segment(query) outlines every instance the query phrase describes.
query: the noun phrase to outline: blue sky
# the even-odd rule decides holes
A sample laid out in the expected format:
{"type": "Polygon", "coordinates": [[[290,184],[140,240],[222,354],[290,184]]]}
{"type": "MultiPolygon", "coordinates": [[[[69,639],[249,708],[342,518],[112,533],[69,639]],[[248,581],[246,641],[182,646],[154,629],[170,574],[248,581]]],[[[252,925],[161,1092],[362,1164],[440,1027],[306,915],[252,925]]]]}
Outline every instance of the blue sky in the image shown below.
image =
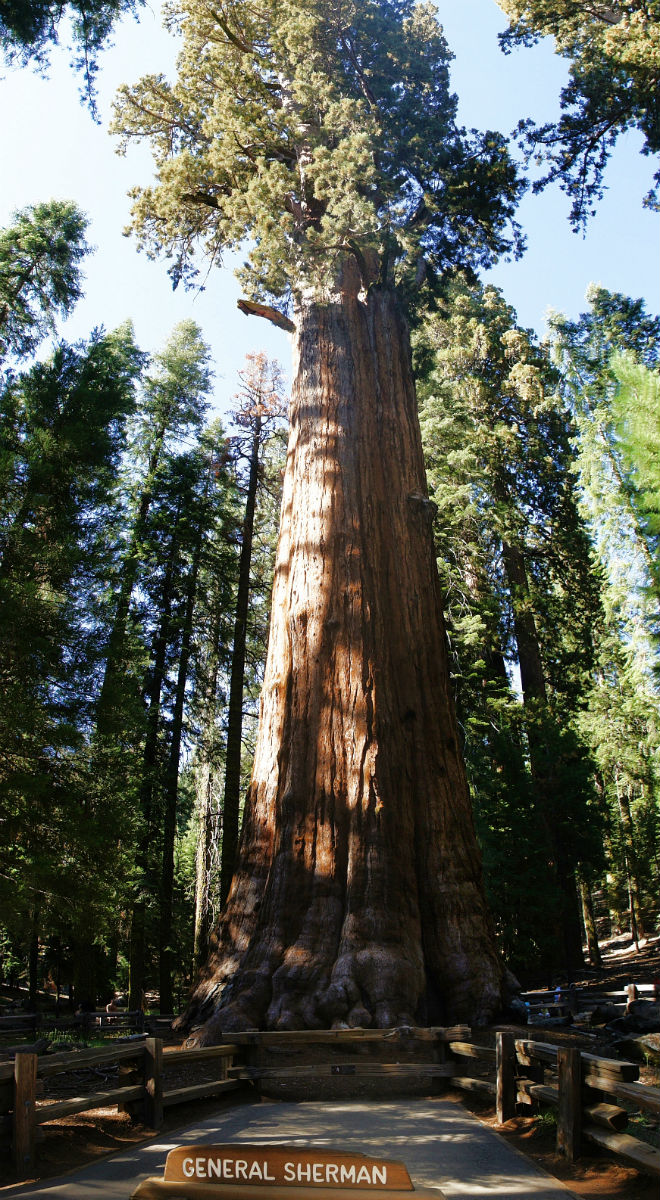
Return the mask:
{"type": "MultiPolygon", "coordinates": [[[[148,352],[160,349],[176,321],[189,316],[197,321],[212,349],[217,371],[216,405],[222,412],[229,406],[246,352],[263,348],[289,369],[289,338],[262,320],[244,317],[235,309],[239,292],[229,263],[211,274],[202,293],[173,292],[163,262],[149,262],[122,233],[128,214],[127,189],[150,178],[149,151],[137,149],[120,159],[106,127],[117,86],[152,71],[174,72],[175,46],[161,29],[158,5],[142,9],[140,23],[128,19],[116,32],[114,47],[103,55],[99,83],[100,125],[95,125],[78,97],[78,82],[69,70],[67,50],[55,50],[48,79],[40,78],[29,68],[2,71],[3,112],[13,114],[0,128],[0,146],[4,171],[0,186],[0,224],[6,224],[13,210],[50,197],[74,199],[91,219],[89,239],[98,249],[87,265],[86,297],[61,332],[69,339],[86,336],[95,324],[112,328],[129,317],[134,321],[138,342],[148,352]]],[[[528,237],[528,251],[520,262],[499,265],[489,275],[517,310],[521,322],[543,332],[545,311],[553,307],[574,316],[584,307],[585,290],[591,281],[646,299],[649,310],[660,311],[658,216],[643,209],[641,199],[650,185],[654,164],[640,155],[637,135],[623,137],[607,173],[608,191],[584,238],[571,232],[568,222],[569,201],[557,187],[524,199],[518,214],[528,237]]],[[[504,56],[497,45],[497,33],[506,24],[495,0],[439,0],[438,8],[450,46],[455,54],[451,82],[460,99],[460,118],[466,125],[509,132],[523,115],[546,121],[557,111],[557,95],[567,70],[548,44],[504,56]]]]}

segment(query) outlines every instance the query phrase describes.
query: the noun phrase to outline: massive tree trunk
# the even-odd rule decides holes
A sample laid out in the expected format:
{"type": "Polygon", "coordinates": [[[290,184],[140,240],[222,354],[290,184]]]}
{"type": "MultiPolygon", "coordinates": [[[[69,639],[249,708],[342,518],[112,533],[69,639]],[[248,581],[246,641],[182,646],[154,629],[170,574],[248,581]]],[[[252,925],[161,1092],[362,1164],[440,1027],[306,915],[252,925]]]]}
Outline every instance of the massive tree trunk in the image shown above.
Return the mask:
{"type": "Polygon", "coordinates": [[[211,956],[185,1018],[188,1025],[206,1020],[196,1038],[211,1043],[225,1032],[247,1028],[297,1028],[489,1019],[502,1001],[503,976],[483,891],[480,862],[447,673],[447,655],[407,331],[392,290],[373,286],[365,299],[352,270],[346,268],[343,289],[332,302],[303,304],[296,321],[296,370],[267,663],[256,755],[233,886],[214,938],[211,956]]]}

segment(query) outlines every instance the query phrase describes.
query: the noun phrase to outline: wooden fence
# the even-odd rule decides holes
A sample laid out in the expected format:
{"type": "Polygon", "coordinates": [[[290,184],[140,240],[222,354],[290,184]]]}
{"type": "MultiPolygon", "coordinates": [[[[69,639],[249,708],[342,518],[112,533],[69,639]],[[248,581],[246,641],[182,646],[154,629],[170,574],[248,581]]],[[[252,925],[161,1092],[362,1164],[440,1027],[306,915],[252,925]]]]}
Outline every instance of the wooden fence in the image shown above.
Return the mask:
{"type": "Polygon", "coordinates": [[[158,1129],[162,1123],[164,1106],[219,1095],[240,1086],[239,1080],[228,1078],[228,1067],[233,1058],[237,1047],[228,1045],[196,1050],[172,1050],[164,1056],[162,1040],[148,1037],[144,1042],[81,1052],[40,1056],[30,1052],[18,1052],[13,1063],[0,1063],[0,1114],[12,1139],[15,1168],[19,1178],[26,1178],[34,1168],[37,1127],[53,1120],[94,1109],[116,1105],[138,1116],[151,1128],[158,1129]],[[42,1099],[45,1079],[54,1075],[115,1066],[119,1067],[119,1086],[53,1102],[42,1099]],[[213,1079],[200,1084],[173,1089],[166,1086],[167,1067],[185,1063],[217,1063],[217,1073],[213,1079]]]}
{"type": "Polygon", "coordinates": [[[637,999],[657,1002],[660,998],[660,982],[645,984],[629,984],[616,990],[604,991],[598,983],[577,989],[573,985],[520,993],[531,1021],[545,1014],[558,1016],[577,1015],[593,1011],[598,1008],[604,1008],[623,1016],[628,1005],[637,999]]]}
{"type": "Polygon", "coordinates": [[[557,1109],[557,1151],[572,1161],[579,1158],[583,1141],[595,1143],[641,1171],[660,1177],[660,1150],[623,1131],[627,1126],[630,1113],[623,1105],[660,1115],[660,1088],[638,1083],[639,1069],[638,1064],[600,1057],[569,1046],[563,1047],[527,1039],[517,1039],[511,1034],[497,1032],[495,1048],[481,1046],[471,1041],[450,1042],[449,1050],[457,1058],[477,1059],[489,1065],[493,1078],[453,1076],[450,1082],[459,1089],[488,1092],[495,1100],[498,1123],[502,1124],[517,1114],[519,1106],[545,1105],[557,1109]]]}
{"type": "Polygon", "coordinates": [[[18,1013],[0,1016],[0,1044],[6,1043],[7,1039],[29,1037],[36,1038],[45,1036],[52,1037],[57,1034],[65,1036],[78,1034],[81,1038],[113,1036],[117,1034],[157,1033],[170,1027],[173,1016],[146,1015],[142,1010],[109,1012],[103,1010],[58,1016],[39,1013],[18,1013]]]}
{"type": "Polygon", "coordinates": [[[165,1106],[218,1095],[239,1087],[244,1079],[268,1087],[268,1080],[310,1080],[335,1075],[441,1079],[444,1086],[486,1093],[494,1099],[499,1124],[511,1119],[524,1106],[549,1105],[557,1110],[557,1151],[574,1161],[580,1154],[583,1141],[595,1143],[642,1171],[660,1178],[660,1151],[624,1131],[631,1109],[660,1115],[660,1089],[639,1083],[637,1064],[602,1058],[571,1047],[560,1047],[498,1031],[495,1046],[480,1045],[466,1026],[446,1029],[307,1031],[284,1033],[249,1033],[233,1035],[232,1043],[205,1049],[170,1050],[164,1055],[162,1040],[148,1036],[144,1042],[74,1053],[39,1056],[28,1051],[16,1053],[15,1062],[0,1063],[0,1121],[13,1140],[14,1161],[19,1178],[28,1176],[34,1168],[37,1127],[67,1115],[116,1104],[140,1117],[151,1129],[160,1127],[165,1106]],[[42,1098],[43,1085],[48,1076],[118,1065],[119,1087],[53,1102],[42,1098]],[[255,1065],[255,1052],[276,1048],[285,1053],[316,1044],[346,1048],[346,1057],[325,1063],[267,1066],[255,1065]],[[387,1045],[403,1048],[420,1043],[428,1048],[427,1061],[380,1062],[369,1057],[349,1058],[360,1044],[378,1048],[387,1045]],[[211,1080],[175,1089],[167,1086],[167,1070],[182,1064],[218,1064],[211,1080]],[[460,1064],[467,1059],[473,1073],[459,1074],[460,1064]]]}

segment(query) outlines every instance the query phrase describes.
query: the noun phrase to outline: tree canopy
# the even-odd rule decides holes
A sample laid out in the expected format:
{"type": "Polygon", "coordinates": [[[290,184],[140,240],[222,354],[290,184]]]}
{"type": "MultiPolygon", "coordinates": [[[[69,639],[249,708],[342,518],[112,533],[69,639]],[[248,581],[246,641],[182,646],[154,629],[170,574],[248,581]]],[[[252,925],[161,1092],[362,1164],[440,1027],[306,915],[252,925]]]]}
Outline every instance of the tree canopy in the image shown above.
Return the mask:
{"type": "Polygon", "coordinates": [[[426,266],[437,272],[452,266],[487,266],[506,251],[518,252],[522,240],[512,218],[521,187],[503,135],[462,130],[456,123],[456,98],[449,90],[448,66],[451,57],[432,5],[404,0],[367,0],[329,5],[319,0],[264,0],[253,6],[234,0],[211,8],[195,0],[178,0],[169,7],[169,21],[184,38],[175,83],[154,75],[120,91],[114,124],[123,148],[134,138],[150,141],[157,168],[157,184],[134,190],[133,228],[143,249],[170,256],[174,283],[195,273],[194,250],[199,243],[212,263],[226,251],[241,248],[247,253],[242,275],[250,296],[286,299],[311,286],[323,290],[347,253],[357,254],[361,267],[376,254],[381,277],[423,278],[426,266]]]}
{"type": "MultiPolygon", "coordinates": [[[[506,50],[517,44],[530,45],[545,36],[553,36],[558,53],[570,60],[569,83],[560,91],[561,115],[557,121],[538,126],[529,119],[519,123],[531,158],[534,154],[547,173],[535,185],[536,190],[557,179],[572,200],[571,219],[576,228],[584,225],[604,191],[603,173],[617,138],[629,129],[639,130],[643,138],[642,154],[651,155],[660,152],[660,3],[656,0],[614,0],[608,3],[578,4],[571,0],[497,0],[510,21],[510,29],[500,38],[506,50]]],[[[655,187],[646,198],[646,203],[655,207],[658,199],[655,187]]],[[[660,183],[660,169],[654,175],[654,184],[660,183]]]]}
{"type": "Polygon", "coordinates": [[[87,99],[94,105],[94,80],[97,70],[97,54],[107,45],[114,25],[126,13],[134,12],[143,0],[4,0],[0,9],[0,48],[9,62],[32,63],[42,68],[47,66],[51,47],[59,42],[59,31],[66,17],[70,18],[70,33],[74,54],[72,66],[83,74],[87,99]]]}
{"type": "Polygon", "coordinates": [[[29,206],[16,213],[10,226],[0,230],[0,360],[7,355],[21,356],[32,353],[43,338],[55,331],[57,319],[67,315],[82,295],[82,262],[90,249],[85,240],[88,220],[73,202],[53,200],[29,206]]]}

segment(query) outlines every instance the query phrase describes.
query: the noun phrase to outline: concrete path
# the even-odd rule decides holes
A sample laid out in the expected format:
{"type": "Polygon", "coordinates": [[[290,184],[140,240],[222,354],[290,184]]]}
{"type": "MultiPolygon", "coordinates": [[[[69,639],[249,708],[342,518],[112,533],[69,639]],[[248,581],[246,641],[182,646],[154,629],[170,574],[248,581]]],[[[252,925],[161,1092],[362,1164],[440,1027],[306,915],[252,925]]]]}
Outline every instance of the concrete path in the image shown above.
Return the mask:
{"type": "Polygon", "coordinates": [[[281,1143],[296,1147],[331,1148],[405,1161],[414,1185],[441,1188],[447,1197],[465,1200],[570,1200],[574,1193],[540,1170],[458,1104],[438,1099],[393,1102],[353,1101],[242,1104],[168,1136],[172,1140],[158,1139],[102,1160],[79,1171],[35,1185],[2,1189],[1,1198],[25,1197],[44,1200],[127,1200],[136,1184],[146,1175],[162,1175],[166,1155],[174,1146],[195,1143],[281,1143]]]}

